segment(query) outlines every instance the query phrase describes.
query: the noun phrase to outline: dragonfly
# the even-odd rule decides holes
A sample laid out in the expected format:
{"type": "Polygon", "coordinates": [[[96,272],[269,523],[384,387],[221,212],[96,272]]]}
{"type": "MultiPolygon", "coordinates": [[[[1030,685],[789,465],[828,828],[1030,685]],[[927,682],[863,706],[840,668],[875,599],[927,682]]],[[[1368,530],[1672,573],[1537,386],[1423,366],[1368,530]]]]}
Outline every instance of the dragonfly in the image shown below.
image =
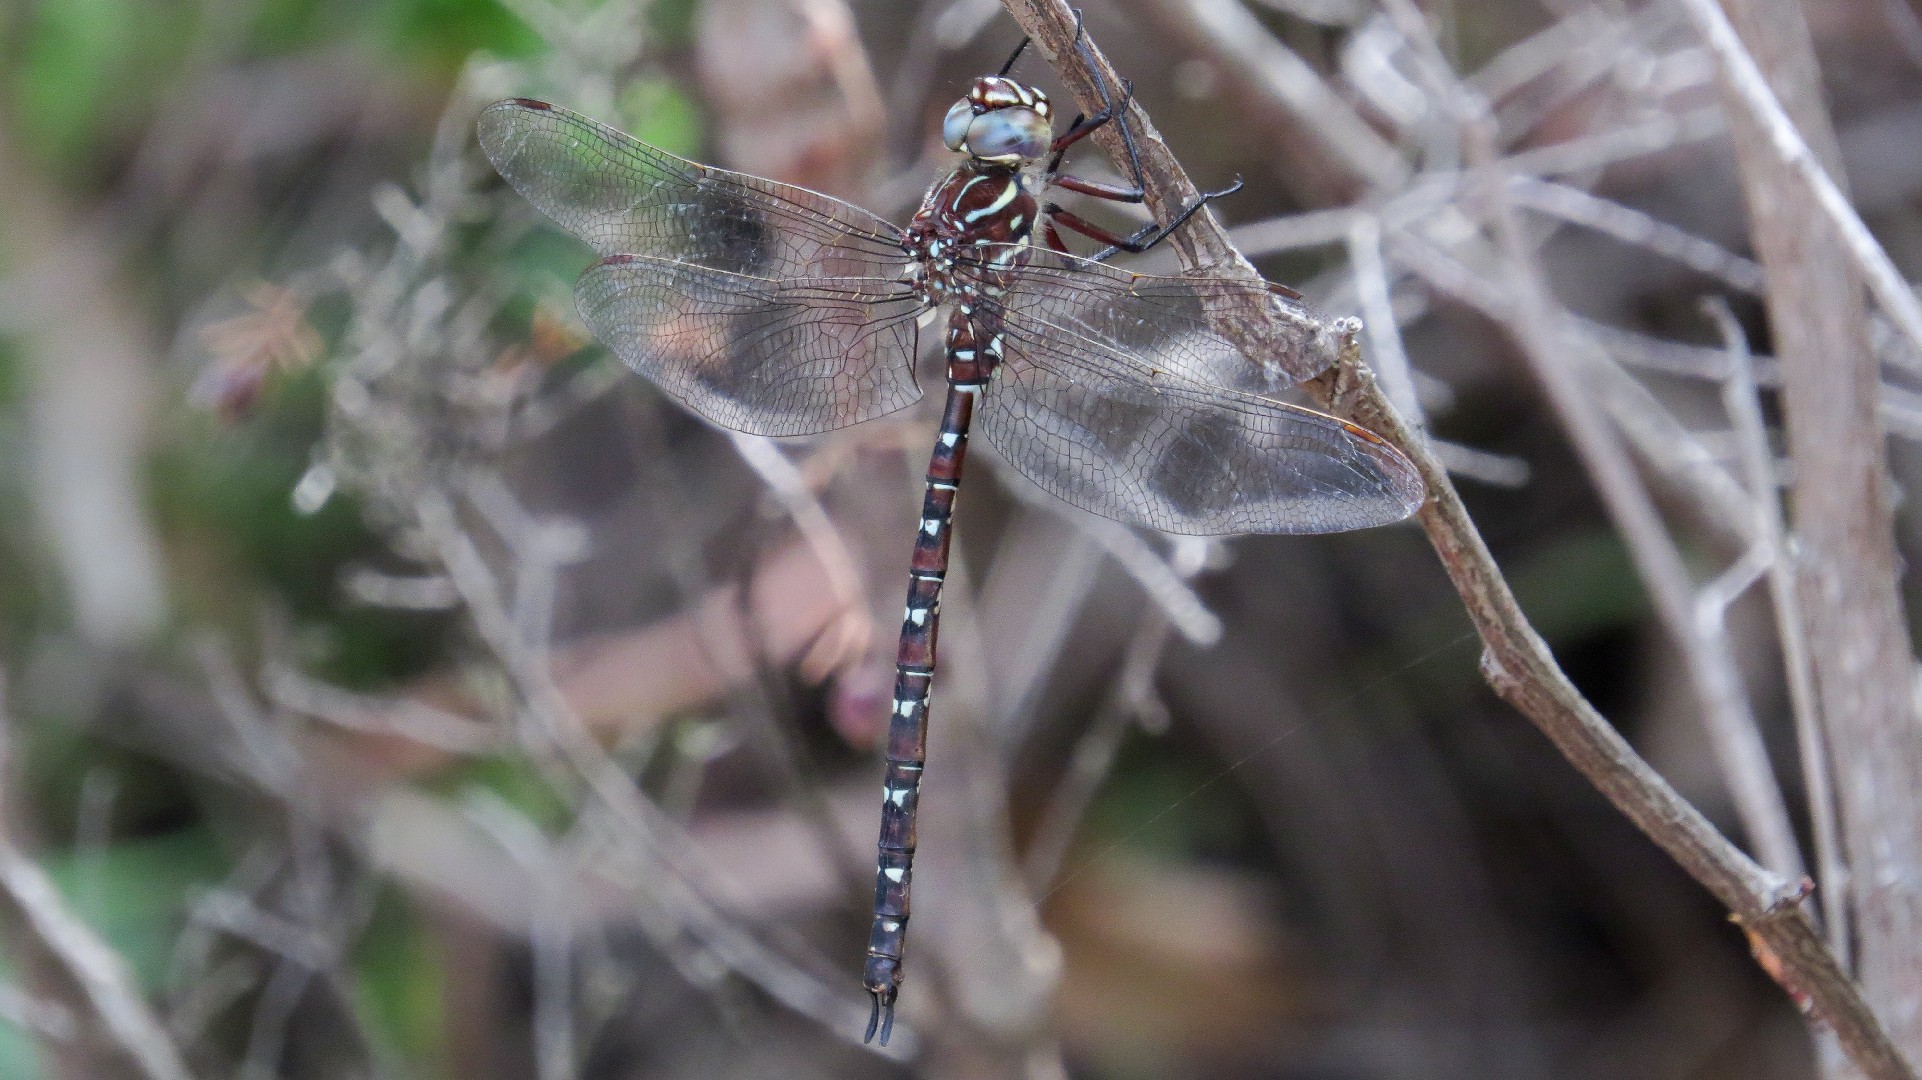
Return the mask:
{"type": "Polygon", "coordinates": [[[1213,321],[1225,306],[1266,311],[1298,369],[1314,366],[1331,324],[1291,290],[1267,283],[1135,274],[1108,264],[1111,255],[1150,249],[1221,192],[1207,193],[1160,225],[1124,236],[1079,216],[1048,197],[1059,190],[1124,204],[1144,201],[1138,154],[1126,123],[1120,126],[1131,174],[1125,186],[1064,173],[1065,151],[1122,114],[1133,89],[1099,84],[1102,108],[1055,131],[1052,105],[1044,91],[1009,76],[1021,47],[996,75],[977,77],[942,120],[942,140],[961,160],[930,189],[906,228],[826,194],[687,160],[548,102],[514,98],[487,107],[477,123],[482,150],[509,185],[600,256],[577,280],[576,303],[594,338],[689,409],[719,427],[764,436],[809,436],[892,414],[917,402],[918,329],[945,308],[946,394],[914,539],[888,728],[873,913],[862,981],[872,1003],[864,1041],[888,1042],[903,974],[919,789],[925,763],[942,588],[948,569],[953,512],[970,436],[977,435],[1009,466],[1067,504],[1125,523],[1174,534],[1328,533],[1395,523],[1419,507],[1425,488],[1411,461],[1378,435],[1344,420],[1268,397],[1288,381],[1250,362],[1213,321]],[[1088,258],[1069,251],[1062,229],[1106,246],[1088,258]]]}

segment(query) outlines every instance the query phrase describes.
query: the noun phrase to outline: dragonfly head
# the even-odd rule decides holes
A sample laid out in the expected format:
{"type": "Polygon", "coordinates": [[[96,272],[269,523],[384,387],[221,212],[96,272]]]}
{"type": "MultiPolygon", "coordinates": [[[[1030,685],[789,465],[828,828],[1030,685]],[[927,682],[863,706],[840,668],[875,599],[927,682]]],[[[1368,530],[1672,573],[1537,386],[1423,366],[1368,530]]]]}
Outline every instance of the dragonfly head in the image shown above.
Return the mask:
{"type": "Polygon", "coordinates": [[[976,79],[966,96],[952,105],[943,123],[943,139],[949,149],[964,153],[978,161],[1019,166],[1038,160],[1049,152],[1053,134],[1051,106],[1044,92],[1003,76],[987,76],[976,79]]]}

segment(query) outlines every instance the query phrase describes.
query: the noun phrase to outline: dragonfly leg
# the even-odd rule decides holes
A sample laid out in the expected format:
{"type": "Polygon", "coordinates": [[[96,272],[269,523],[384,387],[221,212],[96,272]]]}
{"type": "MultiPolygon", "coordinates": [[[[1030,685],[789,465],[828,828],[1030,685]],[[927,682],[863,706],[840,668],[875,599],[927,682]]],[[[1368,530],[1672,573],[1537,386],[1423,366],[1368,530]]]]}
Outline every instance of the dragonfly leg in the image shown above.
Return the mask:
{"type": "MultiPolygon", "coordinates": [[[[1094,115],[1101,120],[1093,126],[1098,127],[1120,116],[1132,101],[1132,84],[1124,79],[1121,84],[1122,100],[1118,105],[1112,98],[1107,81],[1098,74],[1099,69],[1083,31],[1080,14],[1077,9],[1077,22],[1074,47],[1086,70],[1095,75],[1095,83],[1102,100],[1102,108],[1094,115]]],[[[1138,151],[1131,128],[1124,122],[1119,125],[1128,163],[1128,174],[1131,185],[1141,188],[1143,174],[1138,151]]],[[[1057,151],[1050,163],[1050,174],[1058,167],[1063,147],[1057,140],[1057,151]]],[[[1077,140],[1095,129],[1090,128],[1074,136],[1077,140]]],[[[1082,125],[1073,125],[1068,134],[1074,134],[1074,128],[1082,125]]]]}
{"type": "Polygon", "coordinates": [[[1047,248],[1065,254],[1072,254],[1060,234],[1052,217],[1044,215],[1042,227],[1043,241],[1047,248]]]}
{"type": "Polygon", "coordinates": [[[1126,109],[1133,99],[1132,82],[1124,80],[1122,84],[1122,99],[1118,105],[1108,105],[1105,84],[1103,85],[1104,107],[1094,115],[1078,114],[1066,130],[1051,143],[1052,154],[1045,173],[1051,177],[1058,171],[1067,149],[1115,119],[1126,109]]]}
{"type": "MultiPolygon", "coordinates": [[[[1143,171],[1131,128],[1125,123],[1119,125],[1127,157],[1128,184],[1112,184],[1088,180],[1059,172],[1066,149],[1104,125],[1118,119],[1134,98],[1132,83],[1123,79],[1119,104],[1111,97],[1107,81],[1096,75],[1096,86],[1102,98],[1102,109],[1092,116],[1078,116],[1066,132],[1055,140],[1051,148],[1053,152],[1045,172],[1046,184],[1105,200],[1138,204],[1145,200],[1143,171]]],[[[1240,180],[1222,191],[1204,193],[1195,203],[1181,210],[1167,226],[1150,225],[1127,237],[1096,226],[1050,203],[1047,213],[1075,231],[1109,246],[1092,258],[1099,262],[1122,250],[1138,254],[1161,242],[1210,200],[1239,190],[1242,185],[1240,180]]],[[[1090,73],[1099,71],[1083,34],[1078,10],[1074,49],[1090,73]]],[[[1064,251],[1056,233],[1048,246],[1064,251]]]]}
{"type": "Polygon", "coordinates": [[[1163,241],[1211,200],[1240,191],[1243,184],[1238,178],[1231,186],[1217,191],[1204,193],[1164,226],[1151,223],[1132,235],[1124,236],[1090,222],[1055,204],[1047,204],[1044,208],[1046,219],[1109,246],[1091,257],[1092,261],[1104,261],[1120,251],[1135,253],[1145,252],[1163,241]]]}
{"type": "Polygon", "coordinates": [[[1145,192],[1140,188],[1109,184],[1066,174],[1057,174],[1049,178],[1049,183],[1053,186],[1113,202],[1140,203],[1145,199],[1145,192]]]}

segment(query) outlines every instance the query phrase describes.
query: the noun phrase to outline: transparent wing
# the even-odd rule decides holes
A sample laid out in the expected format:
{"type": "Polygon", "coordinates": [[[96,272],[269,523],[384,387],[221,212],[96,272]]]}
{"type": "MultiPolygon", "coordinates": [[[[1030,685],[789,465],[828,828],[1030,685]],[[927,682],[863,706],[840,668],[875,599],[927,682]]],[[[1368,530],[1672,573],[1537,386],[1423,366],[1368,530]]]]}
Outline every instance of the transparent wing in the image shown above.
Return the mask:
{"type": "Polygon", "coordinates": [[[556,106],[526,99],[511,99],[484,109],[477,124],[481,147],[500,174],[542,212],[604,256],[629,253],[690,263],[712,269],[769,278],[897,277],[907,260],[897,227],[864,210],[817,192],[689,161],[640,142],[616,130],[556,106]]]}
{"type": "Polygon", "coordinates": [[[794,278],[772,280],[676,261],[624,254],[607,257],[584,273],[575,290],[580,310],[592,333],[626,362],[698,414],[725,428],[761,435],[802,435],[840,428],[903,408],[920,397],[913,366],[920,301],[904,282],[866,278],[794,278]]]}
{"type": "MultiPolygon", "coordinates": [[[[1235,390],[1205,377],[1226,362],[1227,343],[1188,311],[1175,282],[1199,296],[1200,281],[1146,279],[1149,289],[1128,302],[1109,287],[1105,299],[1066,296],[1066,283],[1023,271],[1007,293],[1001,328],[1005,357],[986,393],[977,422],[986,441],[1013,466],[1060,499],[1100,515],[1176,534],[1323,533],[1370,527],[1399,520],[1418,508],[1425,489],[1412,463],[1378,436],[1333,417],[1235,390]]],[[[1127,274],[1103,267],[1108,276],[1077,276],[1073,284],[1097,295],[1127,274]]]]}
{"type": "Polygon", "coordinates": [[[1142,359],[1161,369],[1195,380],[1254,394],[1274,393],[1323,372],[1336,361],[1343,340],[1335,330],[1336,321],[1294,298],[1261,285],[1204,278],[1142,275],[1046,249],[1032,249],[1013,278],[1004,303],[1030,320],[1069,330],[1121,354],[1142,359]],[[1283,343],[1281,353],[1252,364],[1245,350],[1223,336],[1210,311],[1246,312],[1252,307],[1267,312],[1266,329],[1279,328],[1283,343]]]}

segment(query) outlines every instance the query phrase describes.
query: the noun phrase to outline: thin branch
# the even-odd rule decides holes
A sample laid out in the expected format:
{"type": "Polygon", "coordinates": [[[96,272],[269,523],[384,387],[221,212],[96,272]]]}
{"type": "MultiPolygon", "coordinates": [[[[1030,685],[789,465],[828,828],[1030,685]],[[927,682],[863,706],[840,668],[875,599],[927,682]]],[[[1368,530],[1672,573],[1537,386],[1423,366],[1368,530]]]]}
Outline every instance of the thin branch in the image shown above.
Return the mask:
{"type": "MultiPolygon", "coordinates": [[[[826,589],[839,610],[866,611],[868,590],[846,541],[801,472],[770,439],[738,433],[729,433],[730,442],[741,459],[758,475],[791,521],[823,571],[826,589]]],[[[871,624],[865,619],[841,619],[832,624],[837,634],[825,635],[802,657],[800,668],[803,679],[818,683],[859,656],[869,647],[871,624]]]]}
{"type": "Polygon", "coordinates": [[[1532,471],[1526,459],[1510,455],[1506,455],[1430,437],[1431,449],[1450,473],[1488,486],[1509,489],[1519,489],[1527,484],[1532,471]]]}
{"type": "Polygon", "coordinates": [[[1535,269],[1512,204],[1496,196],[1496,228],[1508,258],[1506,279],[1518,295],[1513,305],[1489,314],[1502,321],[1525,355],[1588,470],[1648,589],[1659,618],[1678,647],[1742,821],[1765,866],[1787,880],[1801,876],[1803,866],[1786,808],[1724,634],[1703,632],[1688,568],[1616,432],[1602,414],[1569,357],[1588,351],[1561,319],[1535,269]]]}
{"type": "Polygon", "coordinates": [[[1622,365],[1615,352],[1592,332],[1600,325],[1564,317],[1566,323],[1589,347],[1585,375],[1590,390],[1649,469],[1673,491],[1681,493],[1732,548],[1743,549],[1758,542],[1753,530],[1754,500],[1719,457],[1697,434],[1689,430],[1648,388],[1622,365]]]}
{"type": "MultiPolygon", "coordinates": [[[[696,883],[712,876],[657,807],[637,790],[628,774],[598,746],[554,680],[546,658],[529,650],[516,634],[517,624],[504,602],[503,590],[442,492],[428,492],[418,500],[419,524],[433,551],[459,591],[476,631],[501,666],[531,721],[528,727],[542,749],[553,749],[588,788],[625,842],[621,850],[634,864],[633,871],[649,883],[651,930],[667,945],[682,937],[696,941],[717,959],[762,987],[772,998],[853,1042],[866,1006],[814,979],[740,927],[696,883]]],[[[912,1055],[915,1045],[904,1025],[897,1025],[893,1055],[912,1055]]],[[[690,981],[697,986],[704,982],[689,971],[690,981]]]]}
{"type": "Polygon", "coordinates": [[[1572,53],[1587,50],[1612,58],[1618,54],[1634,24],[1605,12],[1597,5],[1588,7],[1560,19],[1544,29],[1506,48],[1466,79],[1470,87],[1489,101],[1499,101],[1529,84],[1566,66],[1572,53]]]}
{"type": "Polygon", "coordinates": [[[1357,212],[1344,208],[1313,210],[1238,226],[1231,231],[1232,242],[1252,259],[1296,249],[1342,243],[1350,235],[1357,212]]]}
{"type": "Polygon", "coordinates": [[[1759,293],[1764,285],[1763,270],[1757,263],[1659,219],[1568,185],[1519,175],[1510,181],[1509,196],[1524,206],[1597,231],[1671,259],[1748,294],[1759,293]]]}
{"type": "Polygon", "coordinates": [[[103,938],[71,911],[50,878],[8,842],[0,840],[0,886],[39,939],[78,984],[115,1043],[131,1058],[148,1080],[192,1080],[185,1061],[162,1023],[147,1005],[123,959],[103,938]]]}
{"type": "Polygon", "coordinates": [[[1846,890],[1833,784],[1832,759],[1820,721],[1806,629],[1779,496],[1779,487],[1745,335],[1726,304],[1719,301],[1704,305],[1725,341],[1731,369],[1724,383],[1724,402],[1737,438],[1739,457],[1755,513],[1754,532],[1769,552],[1768,579],[1793,712],[1800,760],[1807,794],[1822,906],[1831,949],[1839,956],[1848,955],[1850,908],[1843,900],[1846,890]]]}
{"type": "Polygon", "coordinates": [[[1171,626],[1165,614],[1150,609],[1137,628],[1109,696],[1077,742],[1060,780],[1056,785],[1030,841],[1023,868],[1030,891],[1044,897],[1050,893],[1078,829],[1101,784],[1108,778],[1126,735],[1151,717],[1165,721],[1165,714],[1153,690],[1153,676],[1171,639],[1171,626]]]}
{"type": "Polygon", "coordinates": [[[1324,159],[1339,163],[1349,175],[1372,188],[1392,190],[1404,186],[1411,172],[1399,149],[1378,135],[1308,62],[1278,39],[1237,0],[1134,0],[1133,5],[1151,12],[1158,26],[1189,33],[1209,58],[1224,67],[1229,78],[1256,89],[1256,94],[1235,96],[1232,100],[1285,101],[1292,127],[1307,132],[1324,159]]]}
{"type": "Polygon", "coordinates": [[[1725,15],[1713,0],[1681,0],[1683,7],[1711,48],[1735,92],[1734,100],[1764,132],[1775,155],[1805,184],[1817,207],[1831,220],[1850,258],[1885,311],[1912,343],[1922,349],[1922,304],[1802,136],[1725,15]]]}
{"type": "Polygon", "coordinates": [[[579,1075],[578,1052],[575,1046],[574,971],[577,932],[567,896],[579,886],[579,874],[526,816],[496,796],[475,794],[466,801],[467,816],[492,838],[523,873],[532,886],[533,900],[527,911],[526,937],[532,957],[532,1018],[537,1080],[568,1080],[579,1075]]]}
{"type": "Polygon", "coordinates": [[[1601,168],[1611,164],[1718,138],[1727,133],[1724,111],[1711,105],[1698,108],[1658,114],[1642,122],[1622,125],[1593,134],[1518,151],[1504,162],[1510,172],[1534,175],[1555,175],[1601,168]]]}
{"type": "Polygon", "coordinates": [[[1348,248],[1366,333],[1374,355],[1378,372],[1395,407],[1417,428],[1426,428],[1416,391],[1411,365],[1405,350],[1392,300],[1392,289],[1383,256],[1381,219],[1371,214],[1356,214],[1349,233],[1348,248]]]}
{"type": "Polygon", "coordinates": [[[1208,647],[1221,640],[1224,624],[1188,582],[1192,575],[1181,570],[1189,546],[1198,545],[1204,550],[1211,541],[1203,537],[1175,537],[1176,551],[1166,556],[1138,531],[1121,524],[1066,505],[1010,470],[996,474],[1010,494],[1031,508],[1069,521],[1080,537],[1093,542],[1136,582],[1148,601],[1158,607],[1179,634],[1196,647],[1208,647]]]}
{"type": "Polygon", "coordinates": [[[1890,30],[1895,40],[1913,63],[1922,66],[1922,20],[1906,0],[1880,0],[1890,30]]]}

